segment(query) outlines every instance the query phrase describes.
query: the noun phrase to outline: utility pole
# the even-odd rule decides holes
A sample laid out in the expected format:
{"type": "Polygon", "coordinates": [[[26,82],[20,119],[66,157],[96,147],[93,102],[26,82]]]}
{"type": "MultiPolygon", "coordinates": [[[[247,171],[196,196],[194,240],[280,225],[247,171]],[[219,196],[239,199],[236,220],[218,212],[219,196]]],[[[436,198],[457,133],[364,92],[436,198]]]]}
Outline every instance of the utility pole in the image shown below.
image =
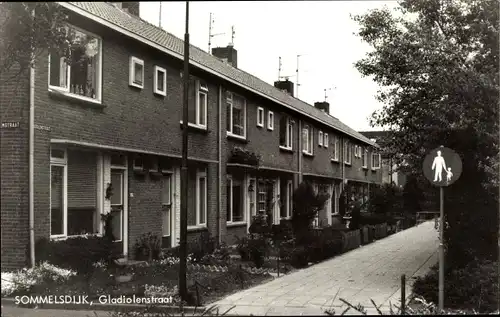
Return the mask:
{"type": "Polygon", "coordinates": [[[186,280],[187,262],[187,216],[188,208],[187,204],[188,188],[188,103],[189,77],[189,1],[186,1],[186,17],[184,43],[184,61],[183,84],[183,119],[182,142],[181,184],[181,199],[180,230],[180,257],[179,280],[179,292],[182,300],[187,300],[187,284],[186,280]]]}

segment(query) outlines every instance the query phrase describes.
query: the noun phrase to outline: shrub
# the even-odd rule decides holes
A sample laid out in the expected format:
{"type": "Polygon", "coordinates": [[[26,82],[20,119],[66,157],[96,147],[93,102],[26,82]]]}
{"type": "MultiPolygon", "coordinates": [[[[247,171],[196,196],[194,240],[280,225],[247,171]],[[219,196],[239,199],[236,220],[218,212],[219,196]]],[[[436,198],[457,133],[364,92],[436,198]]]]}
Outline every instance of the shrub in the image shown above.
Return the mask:
{"type": "Polygon", "coordinates": [[[228,161],[230,163],[244,164],[247,165],[258,166],[260,162],[260,156],[254,153],[240,147],[235,146],[231,151],[231,155],[228,161]]]}
{"type": "Polygon", "coordinates": [[[114,252],[114,246],[112,241],[106,237],[92,236],[77,236],[79,237],[69,238],[65,240],[50,240],[46,238],[41,238],[35,243],[36,258],[38,262],[47,262],[60,267],[74,270],[80,274],[88,274],[92,272],[94,268],[94,263],[99,262],[103,262],[108,264],[112,263],[113,259],[117,258],[118,254],[114,252]]]}
{"type": "Polygon", "coordinates": [[[230,253],[229,249],[225,243],[222,243],[220,246],[215,249],[213,253],[209,254],[207,254],[202,258],[200,262],[203,264],[210,265],[221,265],[225,266],[229,264],[230,258],[230,253]]]}
{"type": "Polygon", "coordinates": [[[368,211],[377,214],[387,214],[385,213],[399,214],[403,211],[402,206],[403,201],[402,190],[398,187],[392,184],[384,184],[379,187],[375,187],[373,191],[370,194],[370,198],[368,204],[368,211]]]}
{"type": "Polygon", "coordinates": [[[198,263],[202,261],[202,260],[206,255],[211,254],[215,251],[217,243],[217,239],[211,236],[209,232],[204,232],[199,236],[198,241],[188,244],[188,254],[192,254],[192,260],[194,263],[198,263]]]}
{"type": "Polygon", "coordinates": [[[237,251],[240,256],[242,261],[246,261],[250,260],[250,255],[248,243],[248,237],[241,237],[241,238],[236,236],[236,240],[237,248],[236,246],[237,251]]]}
{"type": "Polygon", "coordinates": [[[321,193],[316,194],[311,184],[303,181],[293,193],[293,204],[294,208],[292,216],[292,226],[294,235],[298,239],[297,243],[302,243],[301,240],[303,235],[307,235],[307,231],[311,226],[313,221],[317,214],[324,206],[330,195],[321,193]]]}
{"type": "Polygon", "coordinates": [[[75,275],[77,272],[57,267],[47,262],[44,262],[34,268],[24,269],[17,272],[2,272],[1,275],[2,282],[1,283],[1,292],[2,296],[9,296],[18,293],[25,293],[30,291],[32,287],[49,281],[62,282],[67,281],[70,277],[75,275]]]}
{"type": "Polygon", "coordinates": [[[290,264],[295,268],[303,268],[308,266],[309,258],[309,253],[308,248],[302,245],[299,245],[294,248],[290,256],[290,264]]]}
{"type": "MultiPolygon", "coordinates": [[[[477,311],[487,313],[495,311],[498,307],[498,262],[483,261],[481,262],[472,262],[463,268],[450,270],[445,273],[445,287],[444,291],[445,295],[445,307],[455,309],[474,309],[477,311]]],[[[422,278],[418,278],[413,285],[413,291],[427,300],[434,303],[438,303],[438,267],[434,265],[429,274],[422,278]]]]}
{"type": "Polygon", "coordinates": [[[154,235],[150,232],[142,235],[138,238],[136,242],[134,247],[136,260],[146,260],[150,261],[159,259],[161,250],[161,242],[160,238],[156,235],[154,235]]]}

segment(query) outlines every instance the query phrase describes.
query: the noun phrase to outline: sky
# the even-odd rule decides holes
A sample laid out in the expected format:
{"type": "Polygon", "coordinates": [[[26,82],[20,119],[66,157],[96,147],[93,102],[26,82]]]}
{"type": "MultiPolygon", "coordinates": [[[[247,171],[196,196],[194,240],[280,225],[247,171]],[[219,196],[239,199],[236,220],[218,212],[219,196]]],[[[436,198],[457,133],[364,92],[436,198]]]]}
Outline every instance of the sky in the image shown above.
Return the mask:
{"type": "MultiPolygon", "coordinates": [[[[351,19],[350,15],[362,14],[376,8],[387,7],[391,8],[397,5],[396,1],[364,1],[214,1],[206,2],[192,1],[189,5],[189,25],[190,43],[208,52],[210,12],[213,14],[212,34],[226,33],[212,37],[211,47],[226,47],[231,41],[231,27],[235,26],[234,47],[238,52],[238,67],[272,85],[279,75],[287,77],[296,84],[297,55],[301,55],[299,59],[299,90],[295,84],[295,96],[311,105],[315,102],[325,100],[325,89],[327,89],[327,100],[330,104],[330,113],[357,131],[381,130],[370,127],[368,119],[375,110],[381,109],[382,105],[375,98],[379,86],[368,77],[363,78],[354,66],[355,62],[363,58],[372,48],[354,34],[359,28],[358,24],[351,19]],[[279,72],[279,57],[281,57],[281,72],[279,72]]],[[[185,31],[185,2],[161,2],[161,28],[183,40],[185,31]]],[[[159,25],[160,13],[160,2],[140,2],[140,14],[142,18],[155,25],[159,25]]]]}

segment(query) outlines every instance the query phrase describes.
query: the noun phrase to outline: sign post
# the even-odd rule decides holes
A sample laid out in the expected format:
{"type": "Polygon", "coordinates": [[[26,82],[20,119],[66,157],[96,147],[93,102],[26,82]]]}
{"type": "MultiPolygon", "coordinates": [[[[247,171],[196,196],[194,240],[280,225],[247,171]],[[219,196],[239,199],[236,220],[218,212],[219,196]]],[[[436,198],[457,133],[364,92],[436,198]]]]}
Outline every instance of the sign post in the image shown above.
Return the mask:
{"type": "Polygon", "coordinates": [[[428,153],[424,160],[423,167],[424,176],[430,181],[432,185],[440,187],[440,207],[439,230],[439,302],[438,306],[441,313],[444,306],[444,223],[444,187],[450,186],[452,184],[460,177],[462,170],[462,163],[461,159],[457,153],[451,149],[441,146],[428,153]]]}

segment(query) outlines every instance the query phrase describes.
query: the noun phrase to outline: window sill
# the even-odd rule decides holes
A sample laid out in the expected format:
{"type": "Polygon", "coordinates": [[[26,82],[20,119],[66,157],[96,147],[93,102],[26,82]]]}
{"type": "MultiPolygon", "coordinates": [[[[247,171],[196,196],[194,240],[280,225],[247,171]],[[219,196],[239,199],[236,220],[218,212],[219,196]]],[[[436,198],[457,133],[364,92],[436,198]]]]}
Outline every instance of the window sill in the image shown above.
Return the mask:
{"type": "Polygon", "coordinates": [[[305,152],[303,150],[302,154],[303,152],[303,156],[311,157],[315,156],[311,153],[305,152]]]}
{"type": "Polygon", "coordinates": [[[366,166],[362,166],[363,169],[368,170],[368,167],[366,166]]]}
{"type": "Polygon", "coordinates": [[[155,90],[154,93],[156,96],[161,97],[166,97],[166,92],[158,91],[160,90],[155,90]]]}
{"type": "Polygon", "coordinates": [[[199,225],[195,226],[189,226],[187,227],[187,231],[191,232],[207,230],[207,226],[205,225],[199,225]]]}
{"type": "Polygon", "coordinates": [[[340,163],[338,159],[333,159],[332,157],[331,162],[334,163],[338,163],[336,164],[340,163]]]}
{"type": "Polygon", "coordinates": [[[104,108],[105,106],[99,100],[93,99],[89,97],[82,96],[75,94],[58,90],[57,89],[49,88],[48,92],[50,96],[55,98],[67,100],[75,101],[84,105],[95,108],[104,108]]]}
{"type": "Polygon", "coordinates": [[[91,234],[75,235],[67,236],[60,235],[50,236],[50,240],[55,241],[63,241],[69,239],[83,237],[103,237],[103,235],[101,234],[95,233],[97,234],[91,234]]]}
{"type": "Polygon", "coordinates": [[[375,172],[381,168],[371,168],[372,171],[375,172]]]}
{"type": "MultiPolygon", "coordinates": [[[[207,127],[205,126],[200,125],[189,122],[188,123],[188,129],[189,129],[200,132],[204,133],[208,133],[207,127]]],[[[180,124],[182,130],[183,127],[183,122],[181,119],[180,124]]]]}
{"type": "Polygon", "coordinates": [[[352,164],[353,163],[344,162],[345,165],[351,166],[352,164]]]}
{"type": "Polygon", "coordinates": [[[264,128],[264,124],[260,125],[261,124],[257,124],[257,127],[260,128],[264,128]]]}
{"type": "Polygon", "coordinates": [[[227,138],[233,139],[238,141],[242,143],[249,143],[249,140],[246,139],[246,137],[237,135],[229,132],[227,132],[227,138]]]}
{"type": "Polygon", "coordinates": [[[293,149],[290,147],[288,147],[282,146],[280,144],[279,148],[280,150],[286,152],[293,153],[293,149]]]}
{"type": "Polygon", "coordinates": [[[144,85],[134,84],[136,83],[131,82],[130,81],[129,86],[134,88],[141,89],[141,91],[144,87],[144,85]]]}
{"type": "Polygon", "coordinates": [[[247,222],[243,221],[241,222],[227,222],[226,226],[228,227],[232,227],[245,226],[247,225],[247,222]]]}

